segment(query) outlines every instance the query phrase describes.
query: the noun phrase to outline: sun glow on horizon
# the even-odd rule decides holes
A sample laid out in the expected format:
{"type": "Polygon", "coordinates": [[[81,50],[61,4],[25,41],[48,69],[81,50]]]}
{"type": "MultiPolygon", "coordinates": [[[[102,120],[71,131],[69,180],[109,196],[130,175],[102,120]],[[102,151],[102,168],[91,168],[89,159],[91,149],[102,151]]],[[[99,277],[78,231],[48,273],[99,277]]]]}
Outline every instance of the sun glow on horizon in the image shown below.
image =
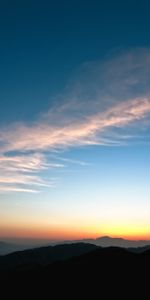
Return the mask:
{"type": "Polygon", "coordinates": [[[20,239],[21,238],[30,239],[56,240],[60,241],[65,240],[71,240],[90,239],[95,239],[104,236],[108,236],[114,238],[122,238],[132,240],[150,240],[150,227],[148,228],[142,227],[144,228],[140,228],[125,226],[117,226],[105,229],[100,231],[98,228],[92,227],[82,227],[78,226],[78,229],[76,226],[68,228],[66,227],[61,228],[57,227],[54,227],[50,229],[43,227],[44,228],[39,227],[21,226],[19,227],[15,226],[9,227],[5,227],[1,226],[0,235],[0,239],[7,238],[16,238],[20,239]]]}

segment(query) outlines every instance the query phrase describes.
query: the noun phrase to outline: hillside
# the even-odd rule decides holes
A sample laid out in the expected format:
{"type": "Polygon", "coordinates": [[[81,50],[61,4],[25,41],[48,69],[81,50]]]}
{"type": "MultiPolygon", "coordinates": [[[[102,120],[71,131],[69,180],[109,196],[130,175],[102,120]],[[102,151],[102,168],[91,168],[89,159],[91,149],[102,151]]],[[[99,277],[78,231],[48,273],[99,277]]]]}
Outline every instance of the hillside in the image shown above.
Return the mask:
{"type": "MultiPolygon", "coordinates": [[[[45,249],[38,249],[38,253],[27,251],[22,252],[22,257],[28,253],[28,257],[32,258],[29,264],[29,259],[20,260],[19,265],[15,263],[11,269],[7,270],[1,269],[0,274],[1,286],[5,288],[5,294],[7,290],[7,287],[11,288],[11,292],[14,291],[18,293],[19,289],[28,295],[32,293],[34,296],[39,294],[39,291],[43,295],[53,294],[66,295],[68,294],[71,287],[71,293],[77,297],[81,292],[88,297],[90,292],[102,295],[108,296],[111,291],[112,295],[122,294],[125,295],[126,291],[133,290],[134,296],[138,289],[141,289],[144,294],[149,283],[149,276],[147,276],[150,266],[150,250],[140,253],[134,253],[122,248],[113,247],[105,248],[101,248],[90,245],[80,244],[62,245],[53,247],[49,247],[45,249]],[[35,256],[37,260],[33,260],[34,254],[35,256]],[[49,255],[45,256],[48,250],[49,255]],[[47,256],[47,264],[45,264],[46,260],[47,256]]],[[[14,259],[14,258],[19,259],[20,252],[6,256],[5,256],[7,263],[14,259]]],[[[2,261],[1,259],[0,266],[2,261]]]]}
{"type": "Polygon", "coordinates": [[[62,245],[43,247],[39,248],[31,249],[23,251],[15,252],[5,256],[1,256],[0,259],[0,270],[7,269],[14,269],[18,268],[23,269],[28,267],[30,270],[30,266],[36,265],[39,266],[43,266],[48,265],[55,262],[62,261],[68,259],[72,257],[78,256],[91,251],[97,248],[97,246],[90,244],[80,243],[77,243],[73,244],[62,245]]]}

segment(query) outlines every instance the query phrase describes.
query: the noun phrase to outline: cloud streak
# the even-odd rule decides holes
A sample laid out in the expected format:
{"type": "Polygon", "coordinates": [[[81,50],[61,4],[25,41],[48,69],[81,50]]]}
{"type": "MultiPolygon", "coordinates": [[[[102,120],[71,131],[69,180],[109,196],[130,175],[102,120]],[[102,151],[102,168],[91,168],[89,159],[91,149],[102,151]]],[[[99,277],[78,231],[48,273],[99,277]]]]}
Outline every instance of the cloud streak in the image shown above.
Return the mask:
{"type": "Polygon", "coordinates": [[[13,192],[28,192],[34,193],[39,192],[41,188],[48,187],[46,188],[54,187],[56,183],[56,180],[52,178],[47,179],[45,176],[41,176],[41,172],[50,168],[57,168],[63,165],[59,164],[52,163],[48,163],[45,158],[42,154],[22,155],[19,156],[3,156],[5,155],[0,156],[0,171],[1,169],[0,178],[0,193],[4,193],[12,191],[13,192]],[[33,188],[30,187],[35,187],[33,188]]]}
{"type": "MultiPolygon", "coordinates": [[[[122,143],[123,136],[126,140],[130,137],[135,136],[143,124],[149,127],[150,105],[150,51],[143,49],[129,52],[113,58],[104,63],[100,63],[86,64],[83,74],[79,76],[78,80],[70,84],[69,92],[67,91],[55,107],[51,107],[48,113],[43,113],[35,122],[14,124],[1,128],[0,135],[0,168],[4,174],[0,176],[0,191],[37,192],[39,191],[28,186],[47,187],[53,186],[53,181],[48,182],[40,173],[46,170],[63,168],[64,164],[59,163],[60,160],[66,164],[70,161],[62,157],[49,162],[47,154],[62,149],[90,145],[109,145],[122,143]],[[129,132],[134,126],[134,134],[129,132]],[[118,135],[117,131],[118,129],[122,131],[118,135]],[[20,154],[12,155],[13,152],[20,154]],[[123,133],[126,128],[127,132],[123,133]]],[[[84,162],[78,163],[84,166],[84,162]]]]}
{"type": "MultiPolygon", "coordinates": [[[[141,121],[150,114],[150,98],[144,97],[145,98],[132,99],[120,104],[120,103],[113,106],[105,111],[84,118],[75,122],[72,121],[63,127],[58,125],[57,128],[47,122],[34,124],[30,126],[22,125],[9,128],[5,134],[0,134],[1,141],[4,145],[1,150],[6,152],[13,151],[37,151],[50,150],[68,147],[91,144],[101,144],[101,134],[103,138],[105,132],[110,128],[128,126],[132,124],[141,121]]],[[[21,168],[34,171],[38,168],[45,169],[48,165],[40,161],[39,157],[34,157],[32,161],[29,160],[26,165],[26,162],[27,157],[23,157],[20,162],[19,158],[14,158],[13,163],[15,162],[17,168],[21,168]]],[[[12,161],[8,158],[5,158],[7,163],[11,166],[12,161]]],[[[57,168],[57,164],[53,166],[57,168]]],[[[3,163],[5,163],[4,159],[3,163]]]]}
{"type": "Polygon", "coordinates": [[[0,193],[2,194],[15,192],[32,193],[38,193],[39,191],[32,189],[25,188],[21,188],[21,186],[19,189],[18,185],[16,186],[0,186],[0,193]]]}

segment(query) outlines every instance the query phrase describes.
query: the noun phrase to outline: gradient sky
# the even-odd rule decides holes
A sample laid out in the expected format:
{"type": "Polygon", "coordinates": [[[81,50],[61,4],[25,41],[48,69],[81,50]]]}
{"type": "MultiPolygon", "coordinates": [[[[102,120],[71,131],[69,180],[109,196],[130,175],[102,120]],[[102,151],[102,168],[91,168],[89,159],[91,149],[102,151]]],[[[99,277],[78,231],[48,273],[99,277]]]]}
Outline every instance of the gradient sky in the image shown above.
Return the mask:
{"type": "Polygon", "coordinates": [[[95,237],[103,235],[118,236],[133,238],[150,238],[150,71],[150,39],[149,35],[150,21],[149,15],[150,7],[150,1],[84,0],[61,1],[31,0],[14,1],[6,0],[0,2],[0,191],[0,238],[9,237],[28,237],[56,239],[61,239],[87,237],[95,237]]]}

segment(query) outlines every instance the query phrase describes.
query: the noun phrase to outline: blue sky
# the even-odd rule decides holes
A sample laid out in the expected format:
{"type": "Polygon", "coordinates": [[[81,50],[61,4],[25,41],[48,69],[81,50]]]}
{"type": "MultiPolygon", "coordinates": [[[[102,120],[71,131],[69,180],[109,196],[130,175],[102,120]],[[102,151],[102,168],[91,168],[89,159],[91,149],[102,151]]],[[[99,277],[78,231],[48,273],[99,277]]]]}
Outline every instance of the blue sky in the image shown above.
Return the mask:
{"type": "Polygon", "coordinates": [[[20,1],[13,2],[8,0],[0,4],[0,63],[1,67],[0,78],[0,101],[1,105],[0,116],[0,237],[19,236],[49,238],[69,238],[87,236],[96,236],[106,234],[117,236],[140,237],[150,237],[150,204],[149,200],[150,190],[149,186],[150,166],[149,150],[150,144],[150,48],[149,29],[150,25],[149,14],[150,5],[148,1],[95,1],[20,1]]]}

